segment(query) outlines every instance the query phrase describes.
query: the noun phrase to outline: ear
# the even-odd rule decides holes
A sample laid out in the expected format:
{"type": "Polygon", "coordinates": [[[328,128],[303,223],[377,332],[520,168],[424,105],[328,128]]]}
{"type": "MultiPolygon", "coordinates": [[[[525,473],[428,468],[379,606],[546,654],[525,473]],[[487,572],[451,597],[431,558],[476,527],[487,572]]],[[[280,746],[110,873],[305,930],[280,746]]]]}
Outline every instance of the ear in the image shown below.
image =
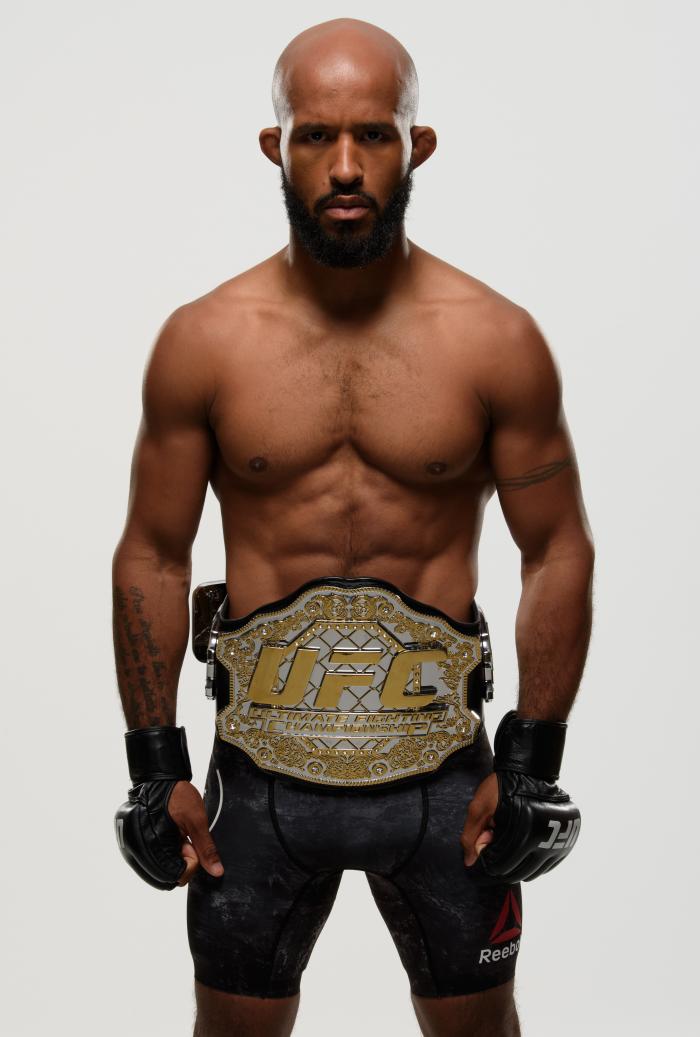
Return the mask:
{"type": "Polygon", "coordinates": [[[260,148],[269,160],[278,166],[282,166],[282,162],[280,145],[281,137],[281,128],[277,125],[276,127],[266,128],[260,131],[259,138],[260,148]]]}
{"type": "Polygon", "coordinates": [[[412,145],[411,155],[410,160],[411,168],[416,168],[424,163],[432,154],[436,148],[437,144],[437,137],[433,128],[429,126],[413,126],[410,130],[412,145]]]}

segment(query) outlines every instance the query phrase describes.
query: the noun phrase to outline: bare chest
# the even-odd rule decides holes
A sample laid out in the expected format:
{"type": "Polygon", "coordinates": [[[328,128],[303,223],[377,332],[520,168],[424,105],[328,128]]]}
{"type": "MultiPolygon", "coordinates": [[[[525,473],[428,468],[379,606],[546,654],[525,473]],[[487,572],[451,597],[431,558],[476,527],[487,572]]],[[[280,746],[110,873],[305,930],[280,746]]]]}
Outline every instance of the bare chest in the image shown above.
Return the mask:
{"type": "Polygon", "coordinates": [[[428,484],[479,475],[487,419],[478,394],[478,359],[476,353],[471,357],[468,343],[456,342],[434,328],[402,326],[391,331],[356,331],[351,334],[306,334],[269,328],[218,357],[217,390],[212,416],[222,469],[234,479],[273,485],[334,464],[366,466],[406,484],[428,484]]]}

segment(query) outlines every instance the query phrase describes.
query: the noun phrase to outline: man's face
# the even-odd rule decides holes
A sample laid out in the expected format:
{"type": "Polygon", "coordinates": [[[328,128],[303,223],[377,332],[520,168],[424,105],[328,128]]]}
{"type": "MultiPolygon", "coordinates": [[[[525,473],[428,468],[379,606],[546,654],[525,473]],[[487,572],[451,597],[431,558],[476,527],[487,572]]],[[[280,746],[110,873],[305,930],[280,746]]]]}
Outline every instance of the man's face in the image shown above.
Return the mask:
{"type": "Polygon", "coordinates": [[[378,78],[357,75],[355,69],[347,66],[297,75],[290,93],[288,115],[282,128],[282,188],[289,221],[303,247],[316,261],[331,267],[362,267],[386,254],[402,226],[412,187],[410,127],[395,114],[398,103],[396,82],[389,75],[378,78]]]}
{"type": "Polygon", "coordinates": [[[302,195],[295,190],[282,169],[281,182],[288,219],[301,244],[314,259],[326,266],[345,268],[366,266],[387,253],[401,227],[412,189],[412,173],[410,169],[397,185],[382,207],[373,195],[362,189],[352,189],[352,200],[358,203],[350,208],[332,209],[331,204],[336,198],[345,205],[348,197],[348,192],[340,188],[320,196],[309,209],[302,195]]]}

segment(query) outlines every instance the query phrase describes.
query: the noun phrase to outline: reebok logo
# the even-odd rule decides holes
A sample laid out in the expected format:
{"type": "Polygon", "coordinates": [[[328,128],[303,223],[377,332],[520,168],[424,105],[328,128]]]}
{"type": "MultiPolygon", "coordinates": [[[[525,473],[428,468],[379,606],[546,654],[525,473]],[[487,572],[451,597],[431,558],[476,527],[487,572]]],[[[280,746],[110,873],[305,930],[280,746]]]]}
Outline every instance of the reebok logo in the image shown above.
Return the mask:
{"type": "Polygon", "coordinates": [[[519,949],[520,943],[520,938],[498,948],[481,948],[478,964],[494,962],[516,954],[519,949]]]}
{"type": "Polygon", "coordinates": [[[520,935],[522,927],[522,915],[513,890],[509,890],[493,930],[490,936],[490,944],[504,942],[516,936],[520,935]]]}
{"type": "Polygon", "coordinates": [[[480,949],[479,964],[495,962],[516,954],[519,949],[522,926],[522,914],[513,890],[509,890],[507,894],[495,925],[490,935],[490,947],[480,949]]]}

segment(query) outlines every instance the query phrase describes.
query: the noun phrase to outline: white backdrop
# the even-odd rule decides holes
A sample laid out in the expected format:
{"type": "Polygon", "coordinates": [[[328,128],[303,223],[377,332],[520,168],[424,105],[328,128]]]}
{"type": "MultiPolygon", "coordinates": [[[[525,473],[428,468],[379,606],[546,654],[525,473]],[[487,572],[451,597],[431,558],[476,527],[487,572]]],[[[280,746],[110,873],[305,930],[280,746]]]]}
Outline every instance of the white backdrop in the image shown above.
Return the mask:
{"type": "MultiPolygon", "coordinates": [[[[346,13],[375,22],[398,36],[414,56],[421,82],[420,120],[437,128],[439,150],[417,174],[407,227],[410,238],[529,308],[557,356],[597,552],[594,631],[589,661],[570,727],[562,782],[583,809],[583,829],[576,851],[556,873],[523,887],[525,917],[516,988],[524,1035],[696,1034],[695,996],[697,834],[690,794],[698,714],[694,686],[697,489],[697,243],[698,237],[697,6],[680,0],[468,0],[459,6],[438,0],[423,8],[386,0],[342,10],[310,0],[245,7],[221,0],[6,2],[2,20],[3,210],[2,284],[5,529],[3,772],[2,1030],[10,1037],[58,1032],[105,1037],[189,1037],[194,1010],[183,890],[159,895],[124,866],[113,839],[112,816],[128,785],[111,643],[110,559],[124,522],[144,360],[160,323],[175,308],[282,247],[287,233],[277,171],[258,151],[257,130],[274,123],[269,94],[273,62],[290,37],[311,24],[346,13]]],[[[298,1037],[417,1034],[404,974],[361,874],[349,872],[303,979],[298,1037]]],[[[490,732],[515,699],[514,617],[519,595],[519,559],[494,498],[486,516],[477,599],[491,622],[498,694],[487,715],[490,732]]],[[[203,694],[203,668],[189,655],[183,669],[178,720],[188,728],[196,781],[203,786],[214,716],[203,694]]],[[[210,494],[194,551],[194,583],[223,575],[223,547],[216,502],[210,494]]]]}

